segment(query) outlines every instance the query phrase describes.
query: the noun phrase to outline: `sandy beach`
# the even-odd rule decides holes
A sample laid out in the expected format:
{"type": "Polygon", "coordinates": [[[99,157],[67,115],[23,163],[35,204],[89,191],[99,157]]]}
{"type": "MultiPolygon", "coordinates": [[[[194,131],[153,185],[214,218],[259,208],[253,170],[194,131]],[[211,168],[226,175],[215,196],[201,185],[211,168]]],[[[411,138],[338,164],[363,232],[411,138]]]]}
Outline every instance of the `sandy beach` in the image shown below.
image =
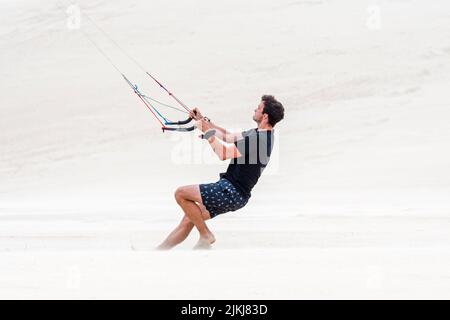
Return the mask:
{"type": "MultiPolygon", "coordinates": [[[[0,12],[0,299],[450,299],[450,2],[442,0],[340,1],[335,0],[185,1],[79,1],[73,4],[82,11],[79,22],[68,1],[2,0],[0,12]],[[268,167],[253,190],[249,203],[241,210],[220,216],[207,223],[218,239],[210,251],[191,250],[199,236],[195,230],[186,241],[170,252],[153,250],[183,217],[173,195],[178,186],[214,182],[229,164],[216,159],[209,146],[194,133],[164,133],[127,84],[89,39],[107,54],[116,67],[152,97],[173,105],[172,101],[125,53],[159,78],[190,107],[197,107],[218,125],[237,131],[256,127],[251,115],[263,94],[272,94],[285,105],[286,117],[276,128],[275,149],[268,167]]],[[[169,117],[185,117],[172,110],[167,110],[169,117]]]]}

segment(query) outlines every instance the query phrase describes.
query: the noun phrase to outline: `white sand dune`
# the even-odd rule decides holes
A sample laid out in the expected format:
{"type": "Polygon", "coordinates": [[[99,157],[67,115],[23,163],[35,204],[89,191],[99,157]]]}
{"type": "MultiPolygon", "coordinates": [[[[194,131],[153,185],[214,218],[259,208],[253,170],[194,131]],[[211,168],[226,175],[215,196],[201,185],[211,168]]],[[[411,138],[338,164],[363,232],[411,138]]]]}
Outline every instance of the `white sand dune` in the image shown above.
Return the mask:
{"type": "MultiPolygon", "coordinates": [[[[198,235],[194,232],[182,245],[167,253],[153,250],[183,216],[172,195],[177,186],[215,181],[228,164],[215,160],[207,145],[194,134],[165,134],[112,66],[79,31],[67,29],[67,1],[2,0],[0,12],[0,298],[296,299],[313,298],[450,298],[450,92],[450,2],[442,0],[349,1],[192,1],[81,1],[77,3],[112,38],[147,70],[153,73],[190,106],[197,106],[218,125],[237,130],[253,127],[252,113],[262,94],[274,94],[286,107],[286,119],[277,126],[276,148],[271,163],[254,190],[249,204],[242,210],[219,217],[208,223],[218,239],[210,252],[191,251],[198,235]]],[[[113,59],[114,63],[144,91],[165,102],[173,102],[88,19],[82,15],[81,29],[113,59]]],[[[184,117],[170,110],[169,116],[184,117]]]]}

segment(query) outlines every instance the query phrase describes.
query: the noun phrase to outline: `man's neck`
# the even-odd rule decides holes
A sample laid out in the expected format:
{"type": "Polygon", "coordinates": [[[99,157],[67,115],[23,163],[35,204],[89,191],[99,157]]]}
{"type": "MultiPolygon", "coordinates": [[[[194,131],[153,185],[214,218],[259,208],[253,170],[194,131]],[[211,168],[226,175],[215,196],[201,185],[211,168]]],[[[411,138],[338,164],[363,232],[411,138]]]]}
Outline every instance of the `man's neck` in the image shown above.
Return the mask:
{"type": "Polygon", "coordinates": [[[258,127],[258,131],[268,131],[273,130],[273,128],[270,124],[266,123],[259,123],[257,129],[258,127]]]}

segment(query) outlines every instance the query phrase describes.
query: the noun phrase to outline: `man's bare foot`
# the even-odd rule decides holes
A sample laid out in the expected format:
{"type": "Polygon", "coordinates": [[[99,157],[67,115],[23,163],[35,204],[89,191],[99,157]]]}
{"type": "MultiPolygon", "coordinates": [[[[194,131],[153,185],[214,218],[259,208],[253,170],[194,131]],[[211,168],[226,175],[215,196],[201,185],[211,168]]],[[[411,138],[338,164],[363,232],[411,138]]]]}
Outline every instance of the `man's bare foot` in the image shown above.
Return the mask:
{"type": "Polygon", "coordinates": [[[200,238],[197,243],[194,247],[193,249],[197,250],[197,249],[201,250],[210,249],[212,244],[216,241],[216,240],[213,234],[211,234],[207,236],[209,237],[200,237],[200,238]]]}
{"type": "Polygon", "coordinates": [[[164,244],[161,244],[154,249],[156,250],[164,251],[166,250],[170,250],[172,247],[168,245],[164,244]]]}

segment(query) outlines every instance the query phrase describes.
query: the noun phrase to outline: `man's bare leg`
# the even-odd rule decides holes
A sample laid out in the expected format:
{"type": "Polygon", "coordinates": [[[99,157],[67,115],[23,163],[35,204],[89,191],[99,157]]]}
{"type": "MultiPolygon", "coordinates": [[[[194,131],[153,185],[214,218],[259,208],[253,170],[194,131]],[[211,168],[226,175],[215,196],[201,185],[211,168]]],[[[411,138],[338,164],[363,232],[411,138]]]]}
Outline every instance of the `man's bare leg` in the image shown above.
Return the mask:
{"type": "Polygon", "coordinates": [[[194,226],[194,224],[189,220],[190,219],[186,216],[185,215],[180,223],[167,237],[157,248],[157,249],[162,250],[166,250],[170,249],[174,247],[186,239],[192,230],[194,226]]]}
{"type": "Polygon", "coordinates": [[[199,208],[204,206],[203,205],[200,192],[199,185],[191,185],[178,188],[175,193],[175,197],[177,202],[183,210],[185,214],[196,227],[200,234],[200,238],[195,248],[209,248],[211,244],[215,242],[215,238],[212,232],[208,228],[204,220],[210,219],[210,215],[206,208],[203,211],[199,208]]]}
{"type": "MultiPolygon", "coordinates": [[[[186,239],[192,230],[194,225],[185,214],[180,223],[167,237],[156,249],[162,250],[166,250],[170,249],[174,247],[186,239]]],[[[205,221],[211,218],[205,207],[201,204],[197,204],[205,221]]]]}

